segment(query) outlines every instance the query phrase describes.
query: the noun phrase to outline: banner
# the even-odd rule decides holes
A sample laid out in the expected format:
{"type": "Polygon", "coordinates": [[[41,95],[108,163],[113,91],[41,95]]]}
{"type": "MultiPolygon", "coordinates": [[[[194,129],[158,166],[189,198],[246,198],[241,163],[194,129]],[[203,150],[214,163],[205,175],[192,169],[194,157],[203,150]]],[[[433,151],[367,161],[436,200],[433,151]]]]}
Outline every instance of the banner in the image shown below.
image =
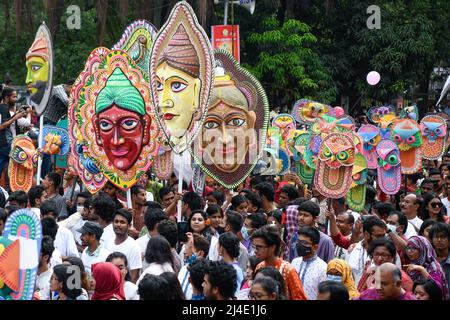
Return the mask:
{"type": "Polygon", "coordinates": [[[236,60],[240,63],[240,44],[239,29],[239,25],[217,25],[212,27],[212,38],[211,42],[213,49],[222,49],[228,52],[234,56],[236,60]]]}

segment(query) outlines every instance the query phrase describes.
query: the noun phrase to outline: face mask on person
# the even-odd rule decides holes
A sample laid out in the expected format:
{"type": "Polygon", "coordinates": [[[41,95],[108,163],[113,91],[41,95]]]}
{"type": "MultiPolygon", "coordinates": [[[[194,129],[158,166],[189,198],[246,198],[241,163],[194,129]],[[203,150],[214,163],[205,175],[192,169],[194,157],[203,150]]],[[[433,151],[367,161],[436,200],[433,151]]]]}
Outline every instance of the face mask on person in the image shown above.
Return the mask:
{"type": "Polygon", "coordinates": [[[185,263],[190,266],[193,263],[197,260],[197,256],[195,252],[193,253],[192,254],[192,255],[185,259],[185,263]]]}
{"type": "Polygon", "coordinates": [[[327,277],[327,281],[329,281],[342,282],[342,276],[334,275],[329,275],[328,273],[327,277]]]}
{"type": "Polygon", "coordinates": [[[80,215],[81,214],[84,212],[84,206],[77,206],[77,211],[80,215]]]}
{"type": "MultiPolygon", "coordinates": [[[[388,224],[386,225],[389,230],[390,230],[395,234],[397,234],[397,227],[394,225],[388,224]]],[[[387,234],[386,235],[387,237],[387,234]]]]}
{"type": "Polygon", "coordinates": [[[312,248],[311,247],[307,247],[300,243],[297,243],[296,245],[296,249],[299,256],[301,257],[306,256],[312,253],[312,248]]]}
{"type": "Polygon", "coordinates": [[[241,233],[244,240],[246,240],[250,239],[250,236],[248,228],[247,229],[244,225],[241,229],[241,233]]]}

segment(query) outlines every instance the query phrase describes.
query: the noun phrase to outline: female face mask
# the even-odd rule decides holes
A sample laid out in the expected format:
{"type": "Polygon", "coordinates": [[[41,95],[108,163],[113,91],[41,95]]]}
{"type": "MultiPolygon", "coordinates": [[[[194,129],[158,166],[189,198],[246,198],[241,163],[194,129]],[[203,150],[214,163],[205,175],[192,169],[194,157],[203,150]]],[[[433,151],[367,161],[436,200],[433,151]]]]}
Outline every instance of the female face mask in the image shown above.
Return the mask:
{"type": "Polygon", "coordinates": [[[301,257],[306,256],[312,253],[312,249],[313,248],[305,246],[301,243],[299,242],[298,241],[296,247],[298,255],[301,257]]]}
{"type": "Polygon", "coordinates": [[[327,281],[343,282],[342,281],[342,276],[334,275],[327,274],[327,281]]]}

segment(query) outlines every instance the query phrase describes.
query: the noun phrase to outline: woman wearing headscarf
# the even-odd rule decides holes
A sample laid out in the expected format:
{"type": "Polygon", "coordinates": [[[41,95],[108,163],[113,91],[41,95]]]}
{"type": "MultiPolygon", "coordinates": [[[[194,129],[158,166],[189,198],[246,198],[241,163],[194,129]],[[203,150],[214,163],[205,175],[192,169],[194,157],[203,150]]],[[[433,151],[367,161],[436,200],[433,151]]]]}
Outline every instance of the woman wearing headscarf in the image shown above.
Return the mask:
{"type": "Polygon", "coordinates": [[[351,269],[347,262],[341,259],[334,259],[329,262],[327,268],[327,280],[336,281],[341,281],[348,290],[350,299],[352,299],[359,296],[359,292],[357,290],[353,278],[351,269]]]}
{"type": "Polygon", "coordinates": [[[123,280],[119,268],[110,262],[103,262],[92,265],[92,274],[94,279],[95,285],[94,293],[91,300],[126,300],[124,291],[123,286],[123,280]]]}
{"type": "Polygon", "coordinates": [[[408,274],[414,282],[432,278],[441,289],[445,300],[449,300],[449,293],[446,280],[441,266],[436,257],[436,254],[430,242],[425,237],[419,236],[414,236],[409,239],[406,249],[406,252],[410,261],[410,265],[405,265],[408,274]]]}

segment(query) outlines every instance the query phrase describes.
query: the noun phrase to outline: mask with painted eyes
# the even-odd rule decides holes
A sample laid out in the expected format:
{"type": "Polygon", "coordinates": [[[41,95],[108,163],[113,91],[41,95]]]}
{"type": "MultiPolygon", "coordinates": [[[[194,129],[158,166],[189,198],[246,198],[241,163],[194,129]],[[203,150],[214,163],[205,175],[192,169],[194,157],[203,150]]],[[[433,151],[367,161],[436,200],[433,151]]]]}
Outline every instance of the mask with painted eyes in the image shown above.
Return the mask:
{"type": "Polygon", "coordinates": [[[306,99],[302,99],[297,101],[294,105],[293,110],[293,114],[296,121],[303,124],[309,125],[315,121],[318,118],[329,113],[332,108],[330,106],[306,99]]]}
{"type": "Polygon", "coordinates": [[[13,192],[21,190],[28,192],[32,186],[34,167],[37,163],[37,152],[32,140],[27,136],[23,135],[19,135],[14,138],[11,147],[10,156],[11,160],[8,168],[8,172],[10,181],[10,187],[13,192]]]}
{"type": "Polygon", "coordinates": [[[416,121],[409,119],[399,119],[393,126],[391,132],[391,140],[397,145],[400,152],[402,174],[413,174],[422,169],[422,152],[420,147],[422,144],[422,135],[419,126],[416,121]]]}
{"type": "Polygon", "coordinates": [[[375,150],[377,146],[381,139],[380,130],[376,126],[372,125],[362,125],[358,131],[358,135],[363,139],[363,148],[362,152],[365,157],[367,161],[367,167],[370,169],[376,169],[377,165],[377,159],[375,150]]]}
{"type": "Polygon", "coordinates": [[[397,145],[393,141],[389,140],[382,140],[378,145],[376,151],[378,158],[377,178],[378,184],[384,193],[390,195],[394,195],[400,190],[401,184],[401,164],[400,153],[397,145]]]}
{"type": "Polygon", "coordinates": [[[332,133],[325,137],[322,143],[320,151],[318,155],[319,160],[314,177],[314,184],[319,192],[327,198],[340,198],[345,196],[351,186],[352,180],[352,172],[356,149],[352,138],[346,134],[340,133],[332,133]]]}
{"type": "Polygon", "coordinates": [[[367,113],[368,117],[372,123],[377,124],[379,123],[381,118],[389,114],[395,114],[394,111],[395,110],[393,106],[374,106],[369,109],[367,113]]]}
{"type": "Polygon", "coordinates": [[[445,150],[445,138],[447,134],[447,128],[445,120],[441,117],[436,115],[428,115],[423,118],[420,123],[420,127],[422,135],[423,141],[421,148],[423,154],[423,158],[430,160],[436,160],[440,158],[443,154],[445,150]]]}
{"type": "Polygon", "coordinates": [[[381,138],[382,139],[390,139],[391,131],[391,129],[394,123],[397,119],[397,117],[391,113],[380,118],[380,120],[378,124],[380,130],[381,138]]]}
{"type": "Polygon", "coordinates": [[[308,148],[310,139],[310,133],[302,133],[296,138],[294,146],[295,146],[295,150],[294,157],[296,173],[298,174],[301,180],[305,184],[311,184],[314,173],[314,169],[307,165],[306,160],[306,152],[308,148]]]}
{"type": "Polygon", "coordinates": [[[296,122],[294,118],[294,117],[289,114],[278,114],[272,121],[272,126],[280,128],[281,134],[283,141],[286,141],[288,136],[289,132],[296,129],[296,122]]]}
{"type": "Polygon", "coordinates": [[[346,195],[346,202],[350,209],[357,212],[361,212],[365,205],[366,193],[367,167],[366,158],[361,154],[356,154],[352,172],[352,178],[353,182],[349,191],[346,195]]]}

